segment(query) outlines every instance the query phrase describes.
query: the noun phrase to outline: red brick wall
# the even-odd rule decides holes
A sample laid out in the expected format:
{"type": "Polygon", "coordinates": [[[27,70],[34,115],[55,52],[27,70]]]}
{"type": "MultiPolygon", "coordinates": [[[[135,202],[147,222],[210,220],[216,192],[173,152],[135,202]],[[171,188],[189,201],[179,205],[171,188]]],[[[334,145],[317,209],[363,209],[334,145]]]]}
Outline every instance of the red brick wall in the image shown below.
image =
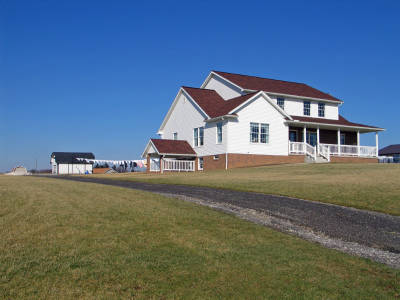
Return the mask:
{"type": "MultiPolygon", "coordinates": [[[[247,167],[269,165],[277,164],[296,163],[304,163],[304,156],[302,155],[279,156],[275,155],[267,155],[245,154],[228,154],[228,169],[234,168],[247,167]]],[[[220,154],[218,160],[214,160],[214,156],[207,156],[203,157],[204,161],[204,170],[225,169],[226,163],[225,165],[226,154],[220,154]]]]}
{"type": "Polygon", "coordinates": [[[331,156],[330,159],[332,163],[378,163],[378,159],[376,158],[371,158],[353,157],[341,157],[331,156]]]}

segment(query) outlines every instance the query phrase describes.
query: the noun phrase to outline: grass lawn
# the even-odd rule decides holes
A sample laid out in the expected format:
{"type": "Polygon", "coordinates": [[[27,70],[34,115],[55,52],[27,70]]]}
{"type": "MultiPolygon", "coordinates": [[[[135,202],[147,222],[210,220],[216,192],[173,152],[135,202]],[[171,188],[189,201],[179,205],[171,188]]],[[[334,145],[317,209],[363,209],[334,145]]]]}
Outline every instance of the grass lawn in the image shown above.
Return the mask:
{"type": "MultiPolygon", "coordinates": [[[[229,215],[190,203],[153,194],[109,186],[33,177],[16,177],[0,176],[0,298],[12,299],[39,298],[90,298],[101,299],[122,298],[155,299],[186,298],[234,298],[238,299],[273,298],[322,298],[326,299],[383,298],[400,297],[400,272],[370,261],[341,253],[239,219],[229,215]]],[[[211,176],[222,176],[217,172],[211,176]]]]}
{"type": "Polygon", "coordinates": [[[157,183],[195,185],[272,194],[282,195],[341,205],[382,212],[395,215],[400,215],[400,164],[293,164],[291,165],[279,165],[254,168],[247,168],[190,173],[173,173],[155,174],[133,173],[106,175],[92,175],[106,178],[152,182],[157,183]]]}

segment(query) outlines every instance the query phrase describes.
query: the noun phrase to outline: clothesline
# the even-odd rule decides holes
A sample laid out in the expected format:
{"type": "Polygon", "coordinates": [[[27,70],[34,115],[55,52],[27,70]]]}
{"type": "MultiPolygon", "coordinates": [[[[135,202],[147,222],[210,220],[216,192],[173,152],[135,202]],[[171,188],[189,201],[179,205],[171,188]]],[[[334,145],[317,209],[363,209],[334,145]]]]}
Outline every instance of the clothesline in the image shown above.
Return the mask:
{"type": "Polygon", "coordinates": [[[84,161],[90,163],[105,164],[105,163],[113,165],[125,165],[125,164],[129,165],[135,163],[140,167],[140,165],[145,166],[147,162],[146,160],[105,160],[93,159],[81,158],[77,158],[77,160],[84,161]]]}

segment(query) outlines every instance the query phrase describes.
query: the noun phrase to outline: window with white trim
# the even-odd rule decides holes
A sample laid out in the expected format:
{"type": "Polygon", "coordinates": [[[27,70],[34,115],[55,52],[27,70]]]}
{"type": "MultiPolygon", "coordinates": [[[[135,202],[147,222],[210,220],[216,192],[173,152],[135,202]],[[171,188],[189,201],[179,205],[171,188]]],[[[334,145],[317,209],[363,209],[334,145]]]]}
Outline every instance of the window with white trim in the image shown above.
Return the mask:
{"type": "Polygon", "coordinates": [[[203,157],[199,157],[198,160],[198,170],[203,170],[204,165],[204,161],[203,157]]]}
{"type": "Polygon", "coordinates": [[[175,132],[173,134],[173,140],[178,140],[178,134],[179,133],[175,132]]]}
{"type": "Polygon", "coordinates": [[[223,123],[221,122],[219,123],[217,123],[216,130],[217,130],[216,134],[217,134],[216,140],[217,144],[221,144],[222,142],[222,129],[223,123]]]}
{"type": "Polygon", "coordinates": [[[277,104],[280,108],[284,110],[285,99],[283,98],[277,98],[277,104]]]}
{"type": "Polygon", "coordinates": [[[325,117],[325,103],[319,102],[318,105],[318,116],[321,117],[325,117]]]}
{"type": "Polygon", "coordinates": [[[193,143],[195,147],[199,146],[203,146],[204,144],[204,127],[200,127],[198,128],[194,128],[193,133],[193,143]]]}
{"type": "Polygon", "coordinates": [[[310,116],[310,109],[311,105],[310,101],[304,101],[303,104],[303,114],[307,116],[310,116]]]}
{"type": "Polygon", "coordinates": [[[257,143],[268,144],[269,142],[269,124],[261,123],[255,123],[251,122],[250,125],[250,142],[253,143],[257,143]]]}

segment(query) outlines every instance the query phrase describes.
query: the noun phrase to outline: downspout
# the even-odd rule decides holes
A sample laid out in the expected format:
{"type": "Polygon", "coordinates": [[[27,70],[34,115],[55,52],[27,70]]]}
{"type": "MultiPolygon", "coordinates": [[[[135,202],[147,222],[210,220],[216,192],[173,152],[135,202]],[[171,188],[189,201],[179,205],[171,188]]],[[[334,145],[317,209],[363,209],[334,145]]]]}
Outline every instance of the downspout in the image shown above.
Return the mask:
{"type": "Polygon", "coordinates": [[[226,143],[225,164],[225,168],[227,171],[228,167],[228,140],[229,142],[228,135],[228,125],[229,121],[227,119],[226,121],[226,143]]]}

